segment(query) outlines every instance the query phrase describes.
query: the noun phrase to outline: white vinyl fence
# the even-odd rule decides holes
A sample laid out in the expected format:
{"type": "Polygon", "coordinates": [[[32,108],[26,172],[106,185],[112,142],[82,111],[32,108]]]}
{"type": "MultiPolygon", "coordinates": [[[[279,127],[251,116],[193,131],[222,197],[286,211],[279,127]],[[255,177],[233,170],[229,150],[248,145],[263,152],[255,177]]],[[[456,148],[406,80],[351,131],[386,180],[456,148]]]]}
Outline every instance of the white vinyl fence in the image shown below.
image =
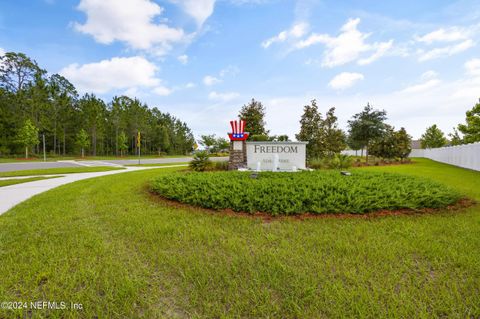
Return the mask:
{"type": "Polygon", "coordinates": [[[436,161],[453,165],[474,170],[480,171],[480,142],[476,143],[446,147],[430,149],[416,149],[412,150],[410,157],[422,157],[431,159],[436,161]]]}

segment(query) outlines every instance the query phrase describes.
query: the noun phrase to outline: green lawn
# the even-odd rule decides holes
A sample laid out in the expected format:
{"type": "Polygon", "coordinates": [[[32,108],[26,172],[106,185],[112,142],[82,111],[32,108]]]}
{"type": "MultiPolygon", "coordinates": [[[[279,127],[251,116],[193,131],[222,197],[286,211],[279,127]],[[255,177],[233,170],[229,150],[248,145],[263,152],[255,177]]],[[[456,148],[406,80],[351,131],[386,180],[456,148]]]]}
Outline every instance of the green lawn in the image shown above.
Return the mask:
{"type": "MultiPolygon", "coordinates": [[[[83,311],[33,310],[33,316],[55,318],[156,318],[213,317],[330,318],[345,317],[394,318],[476,318],[480,316],[480,205],[462,211],[431,214],[374,218],[327,218],[300,220],[280,219],[268,222],[260,219],[221,215],[196,209],[176,207],[153,199],[145,192],[148,181],[176,169],[159,169],[121,174],[86,180],[57,188],[21,204],[0,217],[0,301],[61,301],[83,303],[83,311]]],[[[422,160],[415,164],[399,166],[360,168],[377,171],[392,171],[428,177],[448,184],[480,201],[480,173],[422,160]]],[[[0,310],[0,318],[30,316],[26,311],[0,310]]]]}
{"type": "Polygon", "coordinates": [[[58,176],[53,176],[51,177],[38,177],[26,178],[16,179],[0,180],[0,187],[8,186],[18,184],[24,183],[41,180],[55,178],[58,176]]]}
{"type": "Polygon", "coordinates": [[[169,166],[180,165],[184,166],[188,166],[188,162],[177,162],[179,163],[174,162],[172,163],[163,163],[145,164],[138,164],[124,165],[126,166],[143,167],[156,167],[169,166]]]}
{"type": "Polygon", "coordinates": [[[25,170],[5,172],[0,172],[0,177],[28,176],[39,175],[47,175],[62,174],[77,173],[98,172],[109,171],[114,170],[125,169],[121,167],[109,167],[105,166],[89,167],[83,166],[85,167],[71,167],[53,168],[41,169],[25,170]]]}

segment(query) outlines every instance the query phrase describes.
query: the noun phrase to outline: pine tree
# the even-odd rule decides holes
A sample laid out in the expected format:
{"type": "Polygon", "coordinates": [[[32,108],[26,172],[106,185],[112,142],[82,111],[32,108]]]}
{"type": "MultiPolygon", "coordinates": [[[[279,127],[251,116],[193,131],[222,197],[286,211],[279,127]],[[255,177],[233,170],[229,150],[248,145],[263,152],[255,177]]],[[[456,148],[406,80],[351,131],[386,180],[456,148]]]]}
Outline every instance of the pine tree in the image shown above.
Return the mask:
{"type": "Polygon", "coordinates": [[[466,124],[460,124],[458,127],[459,131],[463,133],[464,135],[463,141],[466,143],[472,143],[480,141],[480,99],[479,102],[470,110],[466,112],[466,124]]]}
{"type": "Polygon", "coordinates": [[[310,105],[304,105],[304,112],[300,120],[300,132],[296,135],[296,139],[299,141],[309,142],[306,147],[307,153],[307,158],[317,158],[323,155],[321,151],[322,147],[321,142],[321,128],[323,120],[321,114],[318,109],[315,98],[313,99],[310,105]]]}
{"type": "Polygon", "coordinates": [[[421,137],[421,147],[425,149],[426,148],[436,148],[445,146],[448,142],[444,135],[444,133],[438,128],[436,124],[434,124],[426,129],[426,131],[421,137]]]}
{"type": "Polygon", "coordinates": [[[247,121],[246,122],[245,132],[249,132],[250,136],[257,135],[267,135],[268,137],[269,131],[264,127],[266,126],[265,117],[265,108],[260,101],[256,101],[253,97],[249,104],[244,105],[241,110],[239,114],[239,119],[247,121]]]}

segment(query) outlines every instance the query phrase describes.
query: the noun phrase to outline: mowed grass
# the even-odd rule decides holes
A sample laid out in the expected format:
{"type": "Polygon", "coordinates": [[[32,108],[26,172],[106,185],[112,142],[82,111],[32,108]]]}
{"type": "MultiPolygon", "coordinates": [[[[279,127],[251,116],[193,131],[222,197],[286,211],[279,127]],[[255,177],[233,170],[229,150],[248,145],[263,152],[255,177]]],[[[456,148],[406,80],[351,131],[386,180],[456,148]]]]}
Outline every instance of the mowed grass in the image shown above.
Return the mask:
{"type": "Polygon", "coordinates": [[[25,183],[35,181],[54,178],[58,177],[56,176],[52,176],[50,177],[38,177],[26,178],[16,179],[0,180],[0,187],[8,186],[12,185],[25,183]]]}
{"type": "Polygon", "coordinates": [[[285,172],[263,172],[255,174],[255,178],[248,172],[199,172],[165,174],[152,183],[152,190],[162,197],[197,206],[216,209],[231,209],[237,212],[261,212],[273,215],[289,215],[305,213],[321,214],[330,213],[350,213],[361,214],[382,210],[437,208],[444,208],[459,201],[463,195],[453,189],[425,178],[391,173],[355,170],[350,176],[341,175],[337,170],[291,173],[285,172]]]}
{"type": "Polygon", "coordinates": [[[175,163],[177,162],[174,162],[170,163],[159,163],[141,164],[134,164],[126,165],[124,166],[142,167],[154,167],[173,166],[188,166],[188,162],[183,162],[175,163]]]}
{"type": "Polygon", "coordinates": [[[40,169],[24,170],[4,172],[0,172],[0,177],[8,177],[23,176],[46,175],[64,174],[77,173],[100,172],[124,169],[123,167],[110,167],[104,166],[92,167],[88,167],[70,167],[54,168],[40,169]]]}
{"type": "MultiPolygon", "coordinates": [[[[462,211],[441,211],[437,213],[373,218],[326,218],[299,220],[285,218],[267,222],[261,219],[232,216],[190,208],[179,208],[156,200],[145,192],[148,182],[176,169],[156,169],[86,180],[57,188],[21,204],[0,217],[0,301],[61,301],[82,303],[83,311],[35,310],[30,313],[38,317],[61,318],[204,318],[259,317],[282,318],[430,318],[476,318],[480,316],[480,206],[474,206],[462,211]]],[[[391,167],[367,168],[374,171],[393,171],[422,176],[446,183],[480,201],[480,173],[423,160],[415,164],[391,167]]],[[[0,318],[27,317],[27,311],[0,310],[0,318]]]]}

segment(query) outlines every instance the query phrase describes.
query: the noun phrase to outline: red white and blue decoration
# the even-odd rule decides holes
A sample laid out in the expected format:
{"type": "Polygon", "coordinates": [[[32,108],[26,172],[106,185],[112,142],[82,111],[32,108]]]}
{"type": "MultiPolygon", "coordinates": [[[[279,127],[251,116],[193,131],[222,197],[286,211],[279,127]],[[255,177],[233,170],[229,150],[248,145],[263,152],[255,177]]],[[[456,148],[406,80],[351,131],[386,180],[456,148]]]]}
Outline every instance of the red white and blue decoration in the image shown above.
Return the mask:
{"type": "Polygon", "coordinates": [[[249,133],[248,132],[244,132],[246,123],[243,119],[238,121],[230,121],[230,122],[232,129],[232,133],[228,133],[228,135],[231,141],[243,141],[247,139],[249,135],[249,133]]]}

